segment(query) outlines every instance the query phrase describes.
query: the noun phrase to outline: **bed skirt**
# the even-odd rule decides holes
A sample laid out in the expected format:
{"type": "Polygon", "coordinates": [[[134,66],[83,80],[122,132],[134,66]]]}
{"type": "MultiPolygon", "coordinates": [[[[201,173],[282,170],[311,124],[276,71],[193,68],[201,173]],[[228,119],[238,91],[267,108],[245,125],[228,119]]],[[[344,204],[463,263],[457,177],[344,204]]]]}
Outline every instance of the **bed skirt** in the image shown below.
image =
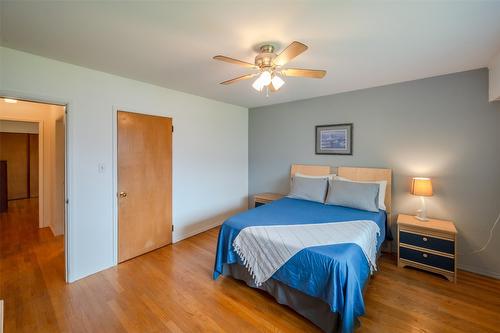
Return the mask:
{"type": "Polygon", "coordinates": [[[296,289],[290,287],[274,279],[269,279],[259,287],[256,286],[253,280],[245,267],[239,264],[224,264],[223,273],[224,276],[230,276],[238,280],[242,280],[250,287],[263,290],[275,298],[278,303],[288,306],[301,315],[309,320],[325,332],[332,333],[340,332],[341,327],[339,314],[331,312],[329,305],[320,299],[310,296],[296,289]]]}

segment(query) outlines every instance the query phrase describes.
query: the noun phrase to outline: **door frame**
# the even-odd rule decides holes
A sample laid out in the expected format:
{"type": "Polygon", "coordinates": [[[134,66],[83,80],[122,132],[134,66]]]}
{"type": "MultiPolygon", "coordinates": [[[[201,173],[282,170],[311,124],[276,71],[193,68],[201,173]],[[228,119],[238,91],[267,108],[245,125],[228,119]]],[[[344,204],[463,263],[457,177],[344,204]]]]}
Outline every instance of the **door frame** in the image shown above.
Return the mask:
{"type": "MultiPolygon", "coordinates": [[[[112,193],[113,211],[113,264],[114,266],[118,265],[118,188],[118,140],[117,136],[118,120],[117,116],[119,111],[126,112],[135,113],[144,115],[166,117],[172,119],[172,128],[173,126],[173,117],[168,115],[161,114],[144,111],[137,111],[132,108],[113,105],[112,110],[112,169],[113,189],[112,193]]],[[[174,180],[173,175],[174,171],[173,158],[174,154],[173,139],[172,135],[172,225],[174,225],[173,216],[173,194],[174,180]]]]}
{"type": "MultiPolygon", "coordinates": [[[[72,112],[70,113],[72,102],[63,102],[56,97],[36,96],[19,92],[0,90],[0,98],[11,98],[19,101],[32,102],[36,103],[56,105],[65,107],[65,196],[64,231],[64,249],[65,275],[64,277],[66,284],[74,281],[71,277],[72,266],[71,268],[72,256],[71,245],[72,219],[70,201],[69,197],[72,189],[71,182],[72,174],[71,170],[72,162],[72,150],[70,147],[72,142],[70,134],[71,133],[70,128],[72,112]]],[[[44,139],[40,139],[41,129],[43,130],[43,121],[39,121],[39,148],[44,139]]],[[[43,191],[43,180],[39,179],[39,191],[43,191]]],[[[43,162],[43,155],[39,153],[42,157],[39,156],[39,163],[43,162]]],[[[39,167],[39,172],[44,170],[39,165],[39,167]]],[[[7,119],[7,116],[1,119],[7,119]]]]}

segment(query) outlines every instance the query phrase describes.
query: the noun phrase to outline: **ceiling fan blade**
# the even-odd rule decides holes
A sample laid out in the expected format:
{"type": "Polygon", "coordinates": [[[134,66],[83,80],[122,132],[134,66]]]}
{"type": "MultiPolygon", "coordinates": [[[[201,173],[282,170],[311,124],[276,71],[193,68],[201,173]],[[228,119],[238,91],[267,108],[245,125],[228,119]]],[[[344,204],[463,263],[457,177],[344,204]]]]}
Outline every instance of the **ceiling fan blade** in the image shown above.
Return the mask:
{"type": "Polygon", "coordinates": [[[254,64],[239,60],[221,55],[216,55],[218,56],[214,56],[213,59],[216,60],[227,62],[233,64],[239,65],[244,67],[255,68],[257,67],[254,64]]]}
{"type": "Polygon", "coordinates": [[[283,50],[273,61],[274,64],[278,66],[282,66],[308,49],[306,45],[296,41],[294,41],[283,50]]]}
{"type": "Polygon", "coordinates": [[[293,77],[301,77],[316,78],[320,79],[324,77],[326,75],[326,71],[324,70],[299,69],[289,68],[291,69],[287,69],[281,70],[281,73],[286,76],[293,77]]]}
{"type": "Polygon", "coordinates": [[[249,74],[234,78],[220,83],[221,84],[226,85],[243,80],[246,80],[251,78],[259,74],[257,73],[251,73],[253,74],[249,74]]]}

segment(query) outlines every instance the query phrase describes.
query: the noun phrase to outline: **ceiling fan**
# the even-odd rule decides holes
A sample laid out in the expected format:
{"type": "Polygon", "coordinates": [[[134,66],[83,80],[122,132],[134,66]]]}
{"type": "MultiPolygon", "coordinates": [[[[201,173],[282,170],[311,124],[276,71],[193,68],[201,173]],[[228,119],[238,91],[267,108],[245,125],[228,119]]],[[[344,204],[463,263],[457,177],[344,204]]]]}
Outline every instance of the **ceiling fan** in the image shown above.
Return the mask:
{"type": "Polygon", "coordinates": [[[326,74],[326,70],[299,69],[297,68],[283,68],[288,62],[307,50],[308,48],[305,44],[295,41],[284,49],[281,53],[276,54],[274,45],[267,44],[260,46],[260,52],[255,58],[254,64],[221,55],[214,56],[213,59],[230,63],[257,70],[257,72],[244,75],[220,83],[226,85],[258,76],[252,85],[254,89],[260,92],[266,88],[266,92],[274,92],[280,89],[285,83],[282,77],[304,77],[322,79],[326,74]]]}

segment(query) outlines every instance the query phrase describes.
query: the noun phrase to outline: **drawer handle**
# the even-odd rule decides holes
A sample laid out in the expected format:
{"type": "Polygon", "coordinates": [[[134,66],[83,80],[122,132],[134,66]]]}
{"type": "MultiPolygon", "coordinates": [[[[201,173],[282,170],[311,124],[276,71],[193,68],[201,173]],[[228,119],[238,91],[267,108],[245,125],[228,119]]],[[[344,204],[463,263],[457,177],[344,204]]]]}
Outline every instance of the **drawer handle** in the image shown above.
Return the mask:
{"type": "Polygon", "coordinates": [[[424,258],[428,258],[428,254],[424,253],[422,254],[424,258]]]}
{"type": "Polygon", "coordinates": [[[427,243],[428,239],[427,237],[423,237],[422,239],[425,243],[426,241],[427,243]]]}

